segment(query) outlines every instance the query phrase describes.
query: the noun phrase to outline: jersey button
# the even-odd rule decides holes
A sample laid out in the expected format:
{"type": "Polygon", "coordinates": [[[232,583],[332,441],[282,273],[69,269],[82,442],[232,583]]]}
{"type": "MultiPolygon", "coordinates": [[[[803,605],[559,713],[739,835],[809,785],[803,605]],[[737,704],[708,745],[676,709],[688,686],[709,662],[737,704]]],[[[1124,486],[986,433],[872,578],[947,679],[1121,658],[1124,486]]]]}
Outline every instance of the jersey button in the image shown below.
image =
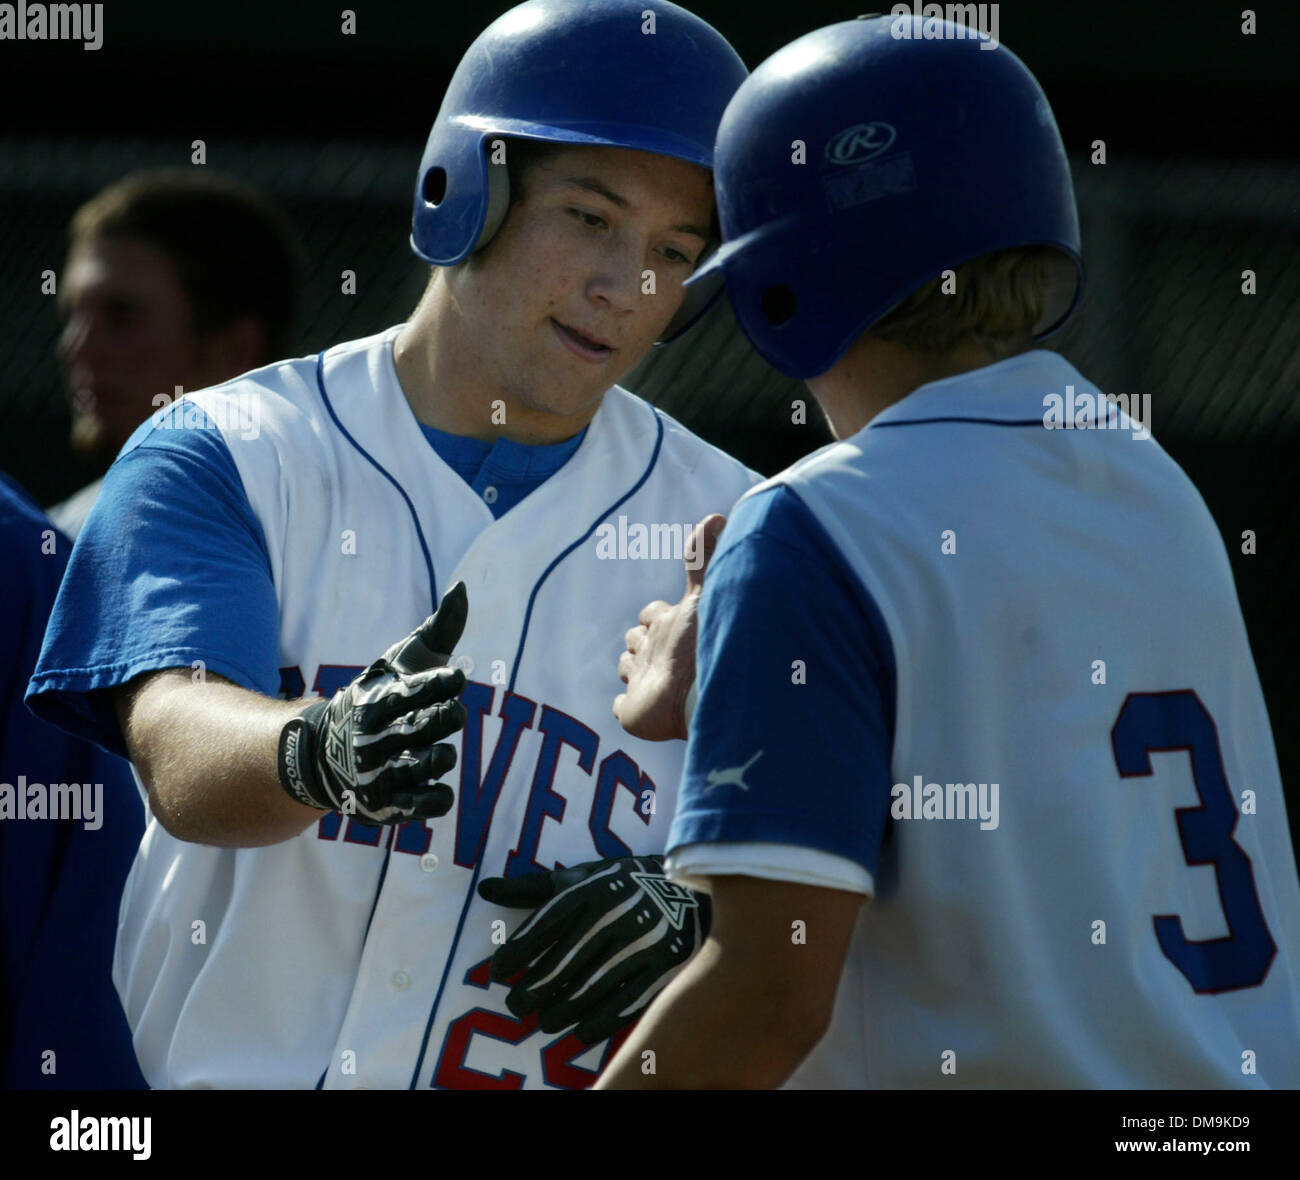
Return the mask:
{"type": "Polygon", "coordinates": [[[398,990],[405,990],[410,984],[410,976],[404,971],[399,970],[390,977],[390,982],[393,987],[398,990]]]}
{"type": "Polygon", "coordinates": [[[427,872],[431,872],[435,871],[439,863],[438,857],[432,853],[426,853],[420,857],[420,866],[423,871],[427,872]]]}
{"type": "Polygon", "coordinates": [[[489,485],[483,491],[483,500],[489,505],[494,504],[498,498],[498,490],[495,486],[489,485]]]}

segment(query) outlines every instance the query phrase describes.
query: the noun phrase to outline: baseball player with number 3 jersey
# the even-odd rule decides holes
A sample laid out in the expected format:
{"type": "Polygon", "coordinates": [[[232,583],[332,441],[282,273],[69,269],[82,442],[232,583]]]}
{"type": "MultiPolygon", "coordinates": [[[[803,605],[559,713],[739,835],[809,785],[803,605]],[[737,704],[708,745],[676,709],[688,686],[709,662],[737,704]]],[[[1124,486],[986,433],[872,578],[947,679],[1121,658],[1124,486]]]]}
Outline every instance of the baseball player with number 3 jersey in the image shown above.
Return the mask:
{"type": "MultiPolygon", "coordinates": [[[[1060,355],[1033,345],[1071,313],[1083,285],[1078,224],[1066,155],[1045,95],[1010,51],[953,25],[902,17],[846,22],[807,34],[758,67],[727,106],[714,159],[725,245],[715,259],[742,328],[771,364],[810,383],[839,440],[751,491],[734,510],[706,572],[699,612],[697,701],[667,863],[671,880],[712,893],[712,932],[700,954],[661,993],[600,1080],[599,1087],[1020,1088],[1300,1087],[1300,895],[1271,733],[1223,543],[1201,497],[1139,419],[1124,413],[1060,355]],[[788,167],[788,144],[806,140],[807,167],[788,167]]],[[[679,608],[662,608],[629,633],[619,708],[634,733],[687,737],[685,713],[654,730],[679,608]]]]}
{"type": "Polygon", "coordinates": [[[728,510],[758,477],[616,384],[656,341],[679,335],[707,304],[681,285],[715,242],[710,166],[717,120],[746,70],[726,41],[702,20],[663,0],[531,0],[501,17],[469,49],[447,91],[417,181],[412,246],[436,269],[408,324],[190,394],[140,428],[118,458],[75,552],[28,697],[36,712],[132,757],[151,816],[122,904],[114,974],[145,1076],[155,1088],[582,1088],[595,1079],[617,1029],[650,1002],[642,976],[595,1021],[580,1005],[561,1028],[546,1014],[512,1015],[490,960],[520,916],[478,892],[517,906],[512,884],[531,875],[546,886],[594,862],[629,863],[638,920],[681,962],[702,936],[697,900],[664,882],[660,867],[683,750],[629,738],[610,713],[611,654],[640,603],[680,593],[686,535],[709,513],[728,510]]]}

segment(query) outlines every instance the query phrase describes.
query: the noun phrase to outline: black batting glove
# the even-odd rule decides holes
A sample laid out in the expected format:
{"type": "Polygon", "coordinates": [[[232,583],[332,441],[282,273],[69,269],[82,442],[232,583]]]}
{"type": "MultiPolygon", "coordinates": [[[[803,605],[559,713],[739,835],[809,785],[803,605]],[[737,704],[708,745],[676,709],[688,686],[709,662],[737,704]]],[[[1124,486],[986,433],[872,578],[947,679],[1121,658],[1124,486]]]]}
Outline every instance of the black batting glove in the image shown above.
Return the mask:
{"type": "Polygon", "coordinates": [[[465,689],[464,673],[444,666],[461,636],[468,613],[465,584],[459,582],[443,598],[435,614],[403,640],[394,645],[333,698],[316,702],[283,726],[279,744],[279,772],[282,785],[295,801],[324,810],[338,810],[370,825],[396,824],[445,815],[455,802],[452,788],[436,780],[456,766],[455,747],[440,742],[464,726],[466,708],[455,698],[465,689]]]}
{"type": "Polygon", "coordinates": [[[664,875],[661,855],[608,860],[514,878],[488,878],[479,883],[478,894],[489,903],[515,908],[541,908],[522,923],[492,957],[491,978],[502,983],[523,972],[505,1001],[516,1018],[535,1012],[542,1032],[558,1032],[576,1024],[575,1035],[587,1044],[597,1044],[640,1016],[707,937],[711,915],[709,896],[671,883],[664,875]]]}

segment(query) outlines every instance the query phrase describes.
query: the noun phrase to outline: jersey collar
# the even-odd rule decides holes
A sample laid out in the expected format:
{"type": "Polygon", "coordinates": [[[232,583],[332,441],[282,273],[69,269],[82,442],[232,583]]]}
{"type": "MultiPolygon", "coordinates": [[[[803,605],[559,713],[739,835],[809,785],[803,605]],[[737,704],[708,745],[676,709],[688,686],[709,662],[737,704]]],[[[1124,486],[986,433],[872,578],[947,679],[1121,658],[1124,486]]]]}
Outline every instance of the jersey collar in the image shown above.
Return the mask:
{"type": "Polygon", "coordinates": [[[1042,424],[1051,404],[1050,397],[1068,397],[1068,386],[1077,394],[1095,392],[1095,387],[1058,353],[1038,348],[983,367],[922,385],[874,417],[867,428],[940,420],[982,421],[1009,424],[1042,424]]]}

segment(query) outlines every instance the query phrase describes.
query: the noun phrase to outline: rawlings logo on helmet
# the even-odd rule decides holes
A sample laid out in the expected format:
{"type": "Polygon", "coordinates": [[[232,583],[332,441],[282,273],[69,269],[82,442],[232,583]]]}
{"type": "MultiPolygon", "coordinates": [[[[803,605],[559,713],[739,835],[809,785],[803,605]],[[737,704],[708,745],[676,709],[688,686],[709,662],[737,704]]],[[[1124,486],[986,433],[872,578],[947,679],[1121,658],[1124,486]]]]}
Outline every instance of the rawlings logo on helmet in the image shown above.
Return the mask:
{"type": "Polygon", "coordinates": [[[896,138],[896,130],[890,125],[879,121],[854,125],[835,134],[827,143],[826,158],[836,165],[849,165],[861,163],[881,154],[891,146],[896,138]]]}

